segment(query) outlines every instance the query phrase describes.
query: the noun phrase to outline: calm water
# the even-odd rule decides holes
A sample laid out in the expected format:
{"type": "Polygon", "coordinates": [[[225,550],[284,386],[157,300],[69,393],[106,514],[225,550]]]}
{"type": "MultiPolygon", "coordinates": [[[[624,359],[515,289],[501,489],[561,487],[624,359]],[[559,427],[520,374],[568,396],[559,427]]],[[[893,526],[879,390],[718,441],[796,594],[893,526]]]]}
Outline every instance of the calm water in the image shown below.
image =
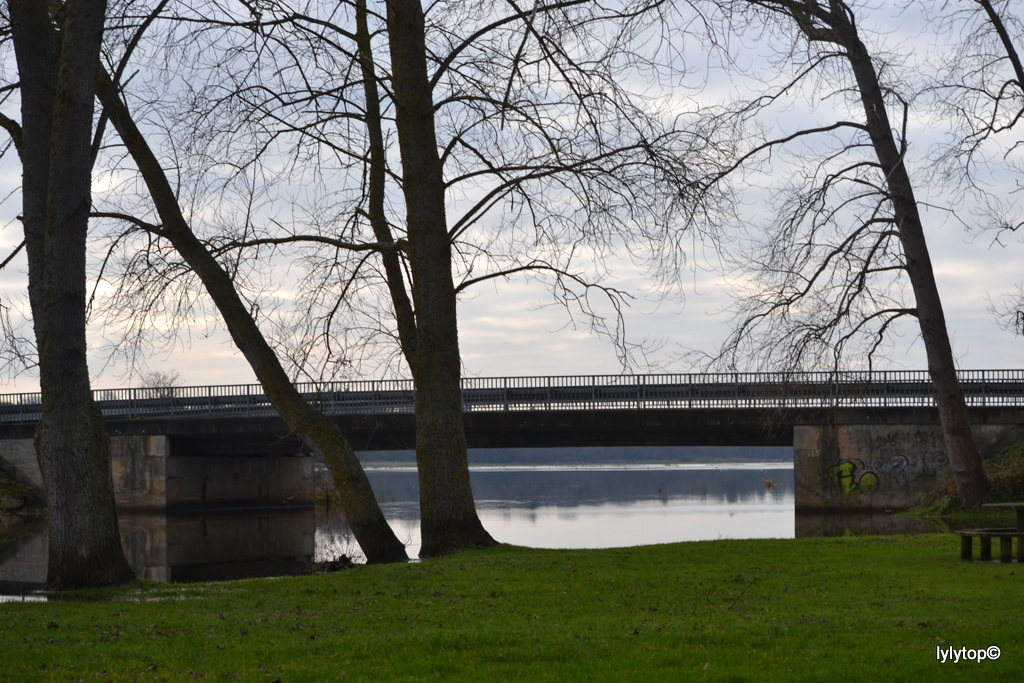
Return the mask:
{"type": "MultiPolygon", "coordinates": [[[[541,548],[599,548],[727,538],[755,538],[864,533],[904,533],[924,530],[907,527],[908,521],[891,515],[865,518],[795,516],[792,465],[764,464],[546,467],[540,466],[475,468],[470,472],[480,517],[491,534],[501,542],[541,548]]],[[[162,581],[195,581],[305,573],[342,558],[363,559],[338,509],[301,510],[194,515],[122,514],[120,520],[125,551],[140,577],[162,581]]],[[[416,558],[419,547],[418,489],[415,469],[398,467],[367,470],[391,527],[416,558]]],[[[46,531],[44,522],[0,515],[0,523],[30,525],[30,533],[0,552],[0,593],[17,594],[44,583],[46,560],[46,531]]]]}
{"type": "MultiPolygon", "coordinates": [[[[500,542],[543,548],[601,548],[724,538],[794,537],[793,467],[775,464],[534,467],[473,468],[470,473],[479,515],[486,529],[500,542]]],[[[417,482],[414,468],[368,470],[368,474],[391,524],[414,556],[419,550],[419,529],[417,482]]],[[[328,523],[317,530],[320,535],[336,534],[340,525],[328,523]]]]}

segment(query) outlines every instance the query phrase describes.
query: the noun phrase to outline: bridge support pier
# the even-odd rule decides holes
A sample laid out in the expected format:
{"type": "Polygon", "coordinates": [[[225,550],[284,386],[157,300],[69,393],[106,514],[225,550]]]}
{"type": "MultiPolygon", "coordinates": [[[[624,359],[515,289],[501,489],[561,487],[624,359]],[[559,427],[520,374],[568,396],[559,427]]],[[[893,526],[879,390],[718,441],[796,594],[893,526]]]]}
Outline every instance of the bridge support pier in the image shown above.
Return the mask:
{"type": "Polygon", "coordinates": [[[31,488],[41,499],[45,499],[45,491],[33,439],[11,439],[9,440],[0,440],[0,468],[11,478],[23,485],[31,488]]]}
{"type": "MultiPolygon", "coordinates": [[[[111,436],[110,450],[115,497],[118,509],[157,510],[221,507],[264,507],[288,505],[312,505],[314,501],[313,462],[309,456],[254,455],[211,455],[173,454],[172,437],[162,435],[150,436],[111,436]]],[[[0,468],[18,481],[31,487],[43,498],[44,488],[32,440],[28,439],[0,440],[0,468]]]]}
{"type": "MultiPolygon", "coordinates": [[[[838,511],[879,512],[908,509],[932,499],[941,488],[951,486],[951,475],[940,426],[936,424],[831,424],[827,425],[796,425],[793,433],[796,510],[801,511],[838,511]]],[[[975,424],[972,430],[984,458],[991,457],[1004,447],[1024,439],[1021,425],[975,424]]]]}

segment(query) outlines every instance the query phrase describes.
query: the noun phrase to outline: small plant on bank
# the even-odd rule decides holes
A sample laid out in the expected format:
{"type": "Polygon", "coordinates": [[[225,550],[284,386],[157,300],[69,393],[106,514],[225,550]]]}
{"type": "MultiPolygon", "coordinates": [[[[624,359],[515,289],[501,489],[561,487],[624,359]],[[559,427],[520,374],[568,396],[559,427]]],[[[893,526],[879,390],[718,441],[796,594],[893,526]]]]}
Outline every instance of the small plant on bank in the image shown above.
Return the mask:
{"type": "Polygon", "coordinates": [[[31,488],[16,482],[0,469],[0,512],[25,511],[38,511],[43,503],[31,488]]]}
{"type": "Polygon", "coordinates": [[[989,497],[991,502],[1007,502],[1024,500],[1024,441],[1004,449],[985,463],[986,472],[990,480],[991,490],[989,497]]]}
{"type": "MultiPolygon", "coordinates": [[[[1024,501],[1024,441],[1006,448],[993,457],[985,461],[984,466],[991,486],[985,502],[1011,502],[1024,501]]],[[[965,508],[957,498],[952,477],[948,477],[945,482],[938,486],[932,499],[925,502],[910,511],[910,514],[918,516],[969,517],[971,524],[985,526],[998,526],[997,522],[1001,521],[1008,526],[1009,513],[965,508]]]]}

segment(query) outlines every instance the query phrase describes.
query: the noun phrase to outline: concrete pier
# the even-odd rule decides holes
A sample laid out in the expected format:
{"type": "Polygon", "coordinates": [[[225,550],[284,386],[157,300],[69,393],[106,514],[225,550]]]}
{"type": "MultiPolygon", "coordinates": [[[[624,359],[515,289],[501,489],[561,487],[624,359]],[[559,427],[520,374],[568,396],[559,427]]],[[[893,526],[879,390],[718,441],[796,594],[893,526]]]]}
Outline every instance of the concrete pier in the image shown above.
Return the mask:
{"type": "MultiPolygon", "coordinates": [[[[940,427],[936,424],[824,424],[794,426],[794,467],[796,506],[797,511],[880,511],[908,509],[934,498],[936,493],[952,486],[951,472],[940,427]]],[[[1024,440],[1022,425],[975,424],[972,431],[984,458],[991,457],[1004,447],[1024,440]]]]}
{"type": "MultiPolygon", "coordinates": [[[[117,505],[120,509],[161,511],[192,508],[255,507],[313,505],[313,459],[305,455],[194,455],[173,453],[170,436],[112,436],[110,442],[112,474],[117,505]]],[[[0,468],[17,480],[31,487],[42,497],[45,493],[32,439],[0,440],[0,468]]]]}

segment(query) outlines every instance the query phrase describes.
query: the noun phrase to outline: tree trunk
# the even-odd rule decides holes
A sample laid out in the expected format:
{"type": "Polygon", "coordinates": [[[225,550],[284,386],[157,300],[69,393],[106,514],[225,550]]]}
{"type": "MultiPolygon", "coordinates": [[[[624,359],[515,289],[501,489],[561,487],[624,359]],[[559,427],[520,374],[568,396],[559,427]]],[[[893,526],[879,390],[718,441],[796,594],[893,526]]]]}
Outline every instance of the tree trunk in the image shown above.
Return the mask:
{"type": "Polygon", "coordinates": [[[236,291],[229,275],[195,236],[181,212],[177,199],[163,170],[105,72],[98,76],[98,94],[106,112],[143,176],[163,224],[159,229],[151,225],[153,232],[169,240],[201,280],[222,316],[235,344],[246,358],[275,408],[288,425],[316,452],[324,457],[341,498],[344,513],[356,539],[370,563],[404,561],[409,559],[404,547],[386,521],[356,454],[336,423],[309,404],[296,389],[236,291]]]}
{"type": "Polygon", "coordinates": [[[410,363],[416,386],[416,454],[419,477],[422,543],[420,555],[426,557],[497,544],[480,523],[472,496],[462,410],[460,379],[461,369],[457,327],[457,303],[451,271],[451,247],[444,208],[445,191],[440,160],[437,152],[432,99],[427,74],[423,15],[419,0],[394,0],[388,3],[387,21],[393,76],[393,89],[407,213],[408,247],[416,325],[415,351],[410,363]]]}
{"type": "MultiPolygon", "coordinates": [[[[382,244],[395,244],[386,211],[387,155],[384,140],[379,89],[371,38],[368,25],[366,0],[356,0],[356,18],[357,24],[356,39],[359,52],[359,61],[365,99],[365,123],[367,131],[368,149],[367,217],[376,240],[382,244]]],[[[386,280],[395,315],[396,326],[403,355],[411,367],[416,359],[416,322],[412,303],[409,297],[401,262],[397,249],[380,252],[386,280]]]]}
{"type": "Polygon", "coordinates": [[[93,90],[103,32],[106,6],[104,0],[80,0],[61,7],[58,32],[44,2],[10,0],[9,8],[21,89],[23,127],[19,152],[23,165],[23,218],[29,265],[29,292],[39,356],[42,414],[36,436],[36,446],[45,488],[49,515],[47,583],[51,588],[62,589],[118,584],[134,580],[134,574],[125,557],[118,530],[106,427],[92,398],[87,361],[86,326],[86,237],[91,200],[93,90]]]}
{"type": "Polygon", "coordinates": [[[846,55],[856,78],[865,113],[867,127],[882,173],[885,177],[906,262],[906,268],[916,300],[916,308],[949,460],[960,501],[967,507],[980,505],[989,486],[979,451],[972,435],[969,416],[962,389],[957,376],[955,362],[918,207],[910,178],[903,160],[903,153],[894,139],[885,101],[870,54],[859,38],[853,25],[843,20],[835,22],[838,43],[846,49],[846,55]]]}

